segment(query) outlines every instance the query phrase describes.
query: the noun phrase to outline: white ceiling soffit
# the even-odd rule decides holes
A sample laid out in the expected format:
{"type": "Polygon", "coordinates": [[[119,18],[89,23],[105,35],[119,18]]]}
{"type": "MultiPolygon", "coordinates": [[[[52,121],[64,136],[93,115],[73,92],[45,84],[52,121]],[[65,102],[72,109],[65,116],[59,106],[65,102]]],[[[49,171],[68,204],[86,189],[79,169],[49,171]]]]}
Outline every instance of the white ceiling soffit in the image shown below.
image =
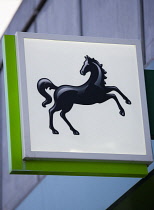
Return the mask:
{"type": "Polygon", "coordinates": [[[22,1],[23,0],[0,0],[0,39],[11,21],[16,12],[20,5],[22,1]]]}

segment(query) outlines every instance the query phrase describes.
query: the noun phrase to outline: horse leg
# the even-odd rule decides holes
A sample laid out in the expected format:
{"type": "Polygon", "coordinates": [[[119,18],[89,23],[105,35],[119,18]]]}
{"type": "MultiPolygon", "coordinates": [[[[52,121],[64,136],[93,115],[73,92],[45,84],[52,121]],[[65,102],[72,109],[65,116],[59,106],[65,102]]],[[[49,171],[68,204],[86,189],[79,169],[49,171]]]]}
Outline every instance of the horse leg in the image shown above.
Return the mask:
{"type": "Polygon", "coordinates": [[[115,100],[120,110],[119,114],[120,112],[120,115],[125,116],[125,112],[123,108],[117,98],[115,94],[107,94],[106,96],[106,100],[113,99],[115,100]]]}
{"type": "Polygon", "coordinates": [[[115,91],[119,93],[125,101],[127,104],[131,104],[131,102],[119,89],[115,86],[106,86],[105,89],[106,89],[106,93],[108,93],[112,91],[115,91]]]}
{"type": "Polygon", "coordinates": [[[57,111],[58,111],[56,108],[56,104],[51,108],[49,110],[49,127],[52,131],[53,134],[59,134],[59,132],[54,128],[53,123],[53,114],[57,111]]]}
{"type": "Polygon", "coordinates": [[[60,113],[60,115],[67,124],[69,127],[71,131],[73,131],[74,136],[75,135],[79,135],[79,132],[73,128],[73,127],[66,117],[66,113],[69,112],[72,107],[73,106],[69,107],[69,109],[65,110],[67,109],[63,109],[60,113]]]}

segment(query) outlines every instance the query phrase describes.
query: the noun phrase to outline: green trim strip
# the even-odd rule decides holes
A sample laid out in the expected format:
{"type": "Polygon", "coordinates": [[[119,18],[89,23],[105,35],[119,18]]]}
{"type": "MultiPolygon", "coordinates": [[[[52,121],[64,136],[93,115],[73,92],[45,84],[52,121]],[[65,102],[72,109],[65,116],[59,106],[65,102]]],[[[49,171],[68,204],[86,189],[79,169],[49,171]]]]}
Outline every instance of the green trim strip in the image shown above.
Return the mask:
{"type": "Polygon", "coordinates": [[[19,103],[18,88],[17,75],[17,71],[16,54],[15,41],[15,37],[13,36],[7,36],[3,39],[4,59],[4,65],[5,73],[4,71],[5,79],[4,77],[6,91],[5,92],[6,101],[7,107],[6,111],[7,113],[7,131],[9,135],[8,135],[10,155],[11,163],[10,161],[11,166],[9,167],[22,169],[22,163],[20,159],[22,158],[21,147],[21,131],[20,124],[19,103]]]}
{"type": "Polygon", "coordinates": [[[20,125],[20,111],[19,100],[18,85],[17,62],[16,53],[15,36],[11,35],[5,35],[3,39],[3,52],[5,72],[5,88],[6,96],[7,112],[8,140],[10,159],[10,174],[46,174],[59,175],[92,176],[111,176],[118,177],[116,176],[127,177],[145,177],[148,173],[146,164],[125,163],[97,162],[93,161],[89,162],[85,161],[71,161],[63,160],[65,161],[45,160],[31,160],[23,161],[22,158],[21,128],[20,125]]]}

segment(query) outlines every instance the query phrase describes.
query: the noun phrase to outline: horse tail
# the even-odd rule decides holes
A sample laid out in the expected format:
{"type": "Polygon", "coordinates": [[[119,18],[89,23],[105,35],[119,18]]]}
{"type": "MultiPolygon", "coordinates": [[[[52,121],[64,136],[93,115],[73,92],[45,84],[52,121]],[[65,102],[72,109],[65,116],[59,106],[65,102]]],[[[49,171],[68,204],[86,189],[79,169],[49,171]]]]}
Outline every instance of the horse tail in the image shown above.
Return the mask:
{"type": "Polygon", "coordinates": [[[57,89],[57,85],[56,87],[50,80],[46,78],[44,78],[40,79],[37,83],[37,88],[39,93],[46,99],[42,104],[43,107],[46,107],[46,105],[52,102],[52,98],[46,91],[47,88],[51,89],[49,90],[53,89],[57,89]]]}

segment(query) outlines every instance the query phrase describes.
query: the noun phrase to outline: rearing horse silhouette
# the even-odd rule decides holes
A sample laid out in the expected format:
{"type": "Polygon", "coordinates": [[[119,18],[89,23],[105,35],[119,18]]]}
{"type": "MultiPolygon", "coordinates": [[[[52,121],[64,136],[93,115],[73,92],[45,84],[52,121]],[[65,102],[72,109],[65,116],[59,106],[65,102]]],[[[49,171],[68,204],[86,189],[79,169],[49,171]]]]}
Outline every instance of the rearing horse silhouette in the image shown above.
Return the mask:
{"type": "Polygon", "coordinates": [[[59,132],[54,128],[53,123],[53,117],[54,113],[61,110],[60,115],[67,124],[69,126],[70,130],[72,130],[74,135],[79,135],[79,133],[71,124],[66,117],[66,113],[70,111],[72,109],[73,105],[73,104],[90,105],[97,103],[102,103],[110,99],[114,99],[118,106],[120,111],[120,115],[125,116],[125,112],[123,108],[117,98],[115,94],[108,94],[112,91],[115,91],[120,94],[127,104],[131,104],[131,102],[117,87],[113,86],[106,86],[106,84],[105,79],[108,78],[104,75],[107,73],[102,67],[103,65],[93,58],[88,57],[90,56],[85,56],[85,60],[81,69],[80,72],[81,75],[84,75],[88,72],[92,73],[91,74],[87,82],[84,84],[80,86],[76,86],[64,85],[58,87],[53,84],[49,79],[45,78],[40,79],[37,84],[37,88],[40,94],[46,99],[42,104],[43,107],[46,107],[47,104],[51,103],[52,99],[52,98],[46,91],[47,88],[51,89],[55,89],[54,96],[54,100],[55,102],[52,108],[49,109],[49,126],[53,133],[54,134],[59,134],[59,132]]]}

